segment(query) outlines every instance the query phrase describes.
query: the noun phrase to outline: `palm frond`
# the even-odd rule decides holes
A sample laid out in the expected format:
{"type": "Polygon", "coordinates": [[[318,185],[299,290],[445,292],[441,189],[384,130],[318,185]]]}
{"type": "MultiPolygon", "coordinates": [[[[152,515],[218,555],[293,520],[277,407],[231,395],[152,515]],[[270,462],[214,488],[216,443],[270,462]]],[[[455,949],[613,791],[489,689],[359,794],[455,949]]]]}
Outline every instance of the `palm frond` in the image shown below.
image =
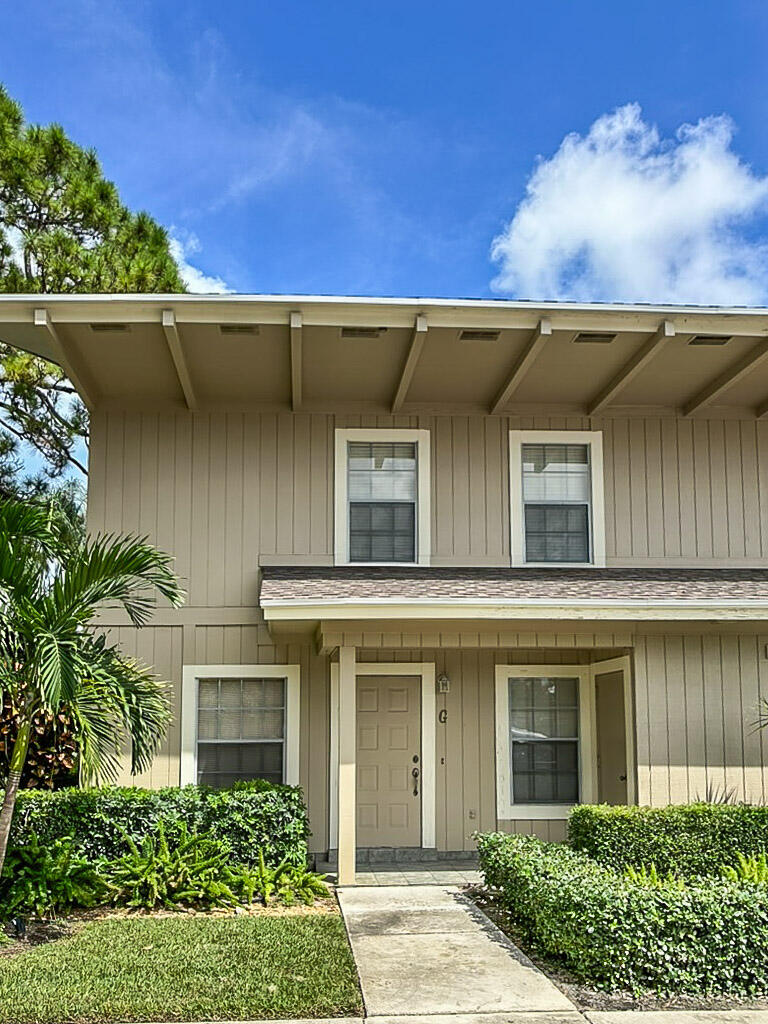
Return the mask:
{"type": "Polygon", "coordinates": [[[103,636],[90,640],[85,658],[88,664],[88,672],[81,682],[76,698],[70,704],[76,733],[81,746],[81,768],[85,781],[110,780],[115,776],[125,740],[131,744],[131,773],[136,774],[147,769],[165,735],[172,716],[167,687],[152,674],[150,670],[135,660],[124,657],[116,647],[107,645],[103,636]]]}
{"type": "Polygon", "coordinates": [[[54,633],[45,633],[41,631],[37,635],[35,657],[30,667],[37,676],[42,703],[49,709],[57,708],[62,702],[71,700],[76,693],[83,674],[88,668],[83,665],[78,648],[78,636],[66,635],[61,636],[54,633]]]}
{"type": "Polygon", "coordinates": [[[146,625],[154,607],[154,591],[158,592],[177,608],[183,603],[184,594],[172,569],[172,557],[150,545],[146,538],[121,537],[106,535],[87,542],[69,558],[66,565],[55,581],[48,598],[51,619],[75,614],[83,621],[90,619],[98,606],[116,604],[124,608],[135,626],[146,625]]]}

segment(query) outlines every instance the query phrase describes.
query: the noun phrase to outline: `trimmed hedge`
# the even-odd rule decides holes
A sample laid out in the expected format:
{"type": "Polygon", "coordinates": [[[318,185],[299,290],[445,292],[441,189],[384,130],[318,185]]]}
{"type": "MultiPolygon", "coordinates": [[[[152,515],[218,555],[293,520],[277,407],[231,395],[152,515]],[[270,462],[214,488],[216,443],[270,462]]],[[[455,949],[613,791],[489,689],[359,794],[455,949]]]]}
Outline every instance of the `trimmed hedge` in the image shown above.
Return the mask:
{"type": "Polygon", "coordinates": [[[732,864],[737,850],[748,857],[768,850],[768,806],[696,803],[658,808],[629,806],[583,805],[573,808],[568,821],[568,836],[571,846],[606,866],[619,868],[654,863],[661,874],[670,871],[687,876],[719,875],[723,864],[732,864]]]}
{"type": "Polygon", "coordinates": [[[499,900],[531,943],[566,966],[577,977],[602,989],[652,990],[658,993],[761,995],[768,993],[768,886],[709,879],[687,884],[682,889],[671,885],[648,886],[633,882],[562,844],[546,844],[532,837],[492,833],[478,836],[480,862],[487,884],[497,890],[499,900]]]}
{"type": "Polygon", "coordinates": [[[268,863],[277,864],[285,859],[296,865],[306,864],[309,829],[306,808],[300,788],[255,781],[241,784],[225,791],[192,785],[158,790],[124,787],[61,790],[56,792],[20,791],[11,832],[11,844],[26,845],[34,832],[43,846],[65,836],[73,837],[75,851],[92,861],[102,857],[113,860],[129,852],[126,835],[139,845],[144,836],[155,831],[160,820],[169,839],[185,825],[191,831],[204,832],[230,846],[233,863],[255,864],[261,847],[268,863]]]}

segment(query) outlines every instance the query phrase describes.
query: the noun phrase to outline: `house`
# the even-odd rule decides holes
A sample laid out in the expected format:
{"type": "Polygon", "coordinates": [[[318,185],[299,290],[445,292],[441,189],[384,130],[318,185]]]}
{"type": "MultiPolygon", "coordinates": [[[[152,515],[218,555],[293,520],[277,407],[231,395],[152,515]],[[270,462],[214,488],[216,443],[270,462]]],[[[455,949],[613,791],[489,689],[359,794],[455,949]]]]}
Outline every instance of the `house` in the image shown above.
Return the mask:
{"type": "Polygon", "coordinates": [[[0,338],[62,363],[92,412],[88,518],[91,531],[138,532],[174,554],[189,597],[180,611],[159,607],[152,625],[137,633],[116,612],[104,611],[102,624],[173,683],[176,717],[164,749],[140,783],[152,786],[263,777],[303,785],[310,810],[315,853],[338,852],[340,879],[353,881],[357,854],[391,848],[441,857],[473,849],[472,830],[498,828],[563,838],[568,809],[578,800],[661,805],[693,799],[715,788],[752,801],[766,797],[768,736],[753,728],[760,699],[768,695],[768,314],[767,310],[447,300],[184,295],[0,297],[0,338]]]}

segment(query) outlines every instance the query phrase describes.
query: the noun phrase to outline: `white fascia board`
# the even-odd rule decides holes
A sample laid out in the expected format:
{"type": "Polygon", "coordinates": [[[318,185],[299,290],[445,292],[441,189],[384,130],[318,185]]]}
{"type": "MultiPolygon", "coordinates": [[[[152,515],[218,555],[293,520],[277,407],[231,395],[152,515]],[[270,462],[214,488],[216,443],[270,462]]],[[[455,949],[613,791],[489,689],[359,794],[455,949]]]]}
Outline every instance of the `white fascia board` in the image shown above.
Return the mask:
{"type": "Polygon", "coordinates": [[[490,599],[480,599],[470,602],[458,602],[452,599],[404,602],[394,599],[379,599],[368,601],[323,600],[310,603],[266,600],[260,603],[267,621],[311,620],[380,619],[533,619],[542,618],[564,620],[714,620],[718,621],[768,619],[768,600],[747,600],[735,602],[703,601],[687,603],[673,600],[637,601],[615,604],[592,600],[551,602],[545,599],[503,602],[490,599]]]}
{"type": "Polygon", "coordinates": [[[635,315],[641,316],[670,315],[752,317],[768,317],[768,307],[743,307],[676,305],[654,305],[610,303],[584,303],[495,299],[455,299],[420,297],[398,297],[282,294],[224,294],[168,293],[48,294],[44,296],[21,293],[0,295],[0,309],[17,305],[93,306],[119,303],[127,305],[212,305],[216,306],[281,305],[305,304],[320,307],[391,307],[411,310],[415,307],[429,307],[446,310],[517,310],[533,314],[537,311],[635,315]]]}

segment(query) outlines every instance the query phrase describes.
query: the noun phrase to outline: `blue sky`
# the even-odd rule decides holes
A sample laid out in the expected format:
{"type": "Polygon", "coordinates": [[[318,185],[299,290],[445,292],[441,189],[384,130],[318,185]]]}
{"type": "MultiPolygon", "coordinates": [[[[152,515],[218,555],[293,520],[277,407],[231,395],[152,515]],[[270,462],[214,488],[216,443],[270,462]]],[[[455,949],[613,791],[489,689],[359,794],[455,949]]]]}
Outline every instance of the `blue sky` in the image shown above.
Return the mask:
{"type": "Polygon", "coordinates": [[[552,0],[489,2],[237,2],[86,0],[30,0],[5,7],[0,42],[0,77],[34,122],[59,121],[80,144],[93,145],[128,205],[148,210],[171,230],[185,254],[192,286],[261,292],[752,302],[768,299],[768,90],[764,64],[768,41],[768,5],[762,0],[552,0]]]}

